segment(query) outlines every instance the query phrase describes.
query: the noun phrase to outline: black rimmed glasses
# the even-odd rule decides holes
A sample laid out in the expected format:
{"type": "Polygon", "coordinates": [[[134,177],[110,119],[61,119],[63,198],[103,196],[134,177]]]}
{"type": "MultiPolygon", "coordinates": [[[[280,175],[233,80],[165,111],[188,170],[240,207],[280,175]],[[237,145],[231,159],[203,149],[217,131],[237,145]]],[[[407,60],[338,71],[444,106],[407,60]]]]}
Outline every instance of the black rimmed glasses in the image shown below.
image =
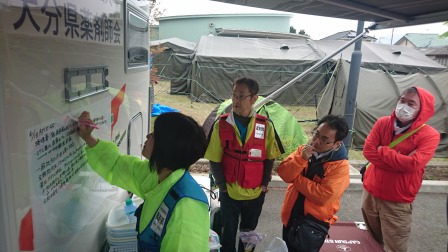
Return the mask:
{"type": "Polygon", "coordinates": [[[242,101],[248,97],[249,97],[253,96],[251,94],[247,95],[234,93],[231,93],[231,98],[239,101],[242,101]]]}
{"type": "Polygon", "coordinates": [[[327,144],[331,144],[336,142],[337,141],[330,142],[328,138],[324,136],[320,136],[319,132],[317,130],[312,133],[313,140],[314,139],[318,139],[322,142],[321,143],[327,144]]]}

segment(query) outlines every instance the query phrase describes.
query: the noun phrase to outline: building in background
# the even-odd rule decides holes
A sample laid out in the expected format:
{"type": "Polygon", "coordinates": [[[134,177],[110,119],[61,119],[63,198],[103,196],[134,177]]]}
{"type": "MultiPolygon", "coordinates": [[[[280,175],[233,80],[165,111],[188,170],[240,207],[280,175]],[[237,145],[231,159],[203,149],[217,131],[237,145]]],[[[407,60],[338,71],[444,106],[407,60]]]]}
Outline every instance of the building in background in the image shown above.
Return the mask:
{"type": "Polygon", "coordinates": [[[159,25],[150,25],[150,41],[155,41],[159,40],[159,25]]]}
{"type": "Polygon", "coordinates": [[[419,49],[426,48],[436,48],[446,46],[448,46],[448,40],[440,37],[438,34],[430,34],[412,33],[408,33],[405,35],[394,44],[397,45],[401,45],[410,47],[414,47],[419,49]]]}
{"type": "Polygon", "coordinates": [[[236,14],[191,15],[185,16],[173,16],[161,17],[159,21],[159,32],[158,40],[167,39],[175,37],[181,39],[197,43],[203,35],[217,36],[220,31],[229,29],[234,30],[245,30],[257,32],[289,33],[290,27],[290,20],[294,15],[287,13],[275,12],[277,13],[250,13],[246,14],[242,13],[236,14]]]}
{"type": "MultiPolygon", "coordinates": [[[[349,41],[356,37],[357,35],[356,31],[350,30],[346,31],[342,31],[326,37],[321,39],[322,40],[334,40],[349,41]]],[[[365,35],[363,37],[363,42],[368,42],[373,43],[378,39],[376,38],[371,36],[365,35]]]]}
{"type": "Polygon", "coordinates": [[[399,45],[416,48],[418,49],[428,57],[432,59],[442,65],[448,66],[448,38],[442,38],[437,34],[408,33],[396,42],[395,45],[399,45]]]}

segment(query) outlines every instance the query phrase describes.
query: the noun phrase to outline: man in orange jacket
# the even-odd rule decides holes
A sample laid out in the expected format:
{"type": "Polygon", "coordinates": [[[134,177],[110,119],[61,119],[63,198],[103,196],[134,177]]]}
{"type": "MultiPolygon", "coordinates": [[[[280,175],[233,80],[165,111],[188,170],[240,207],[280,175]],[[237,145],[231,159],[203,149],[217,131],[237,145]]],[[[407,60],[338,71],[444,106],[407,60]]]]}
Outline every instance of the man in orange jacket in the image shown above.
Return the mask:
{"type": "Polygon", "coordinates": [[[348,155],[342,141],[348,135],[348,126],[345,120],[341,117],[333,115],[327,115],[318,121],[318,125],[313,134],[312,142],[308,145],[301,146],[284,160],[278,168],[278,174],[285,182],[289,183],[281,211],[281,217],[283,225],[283,237],[290,251],[318,251],[322,245],[328,232],[329,226],[338,219],[334,214],[339,210],[341,196],[349,184],[349,170],[348,155]],[[291,230],[297,230],[297,227],[308,221],[317,224],[324,229],[312,231],[319,237],[299,237],[302,242],[298,243],[291,233],[291,230]]]}
{"type": "Polygon", "coordinates": [[[412,204],[421,186],[425,167],[433,156],[440,140],[440,134],[433,128],[424,124],[434,115],[434,98],[431,93],[420,87],[412,87],[405,90],[401,95],[394,110],[390,116],[379,118],[374,125],[365,142],[363,153],[367,160],[371,163],[364,175],[363,185],[365,189],[363,193],[362,211],[365,223],[375,239],[384,246],[386,251],[407,251],[412,219],[412,204]],[[414,132],[393,148],[388,147],[389,143],[409,132],[414,132]]]}

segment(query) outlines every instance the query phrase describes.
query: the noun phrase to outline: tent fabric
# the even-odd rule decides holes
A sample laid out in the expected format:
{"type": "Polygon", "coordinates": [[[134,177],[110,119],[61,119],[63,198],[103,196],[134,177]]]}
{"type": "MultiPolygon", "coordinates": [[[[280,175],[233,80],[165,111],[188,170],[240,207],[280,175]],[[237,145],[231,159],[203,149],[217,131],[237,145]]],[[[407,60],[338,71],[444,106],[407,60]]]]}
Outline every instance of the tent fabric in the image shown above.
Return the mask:
{"type": "MultiPolygon", "coordinates": [[[[445,137],[448,130],[448,110],[447,106],[448,96],[448,71],[431,74],[417,73],[405,75],[392,75],[386,72],[379,70],[372,70],[361,68],[359,78],[357,90],[355,118],[353,128],[354,128],[352,148],[363,148],[364,142],[374,124],[379,117],[390,115],[394,109],[401,93],[405,89],[412,86],[423,87],[433,94],[435,101],[435,114],[427,123],[438,130],[441,134],[442,139],[439,145],[436,153],[436,157],[448,157],[448,139],[445,137]]],[[[347,93],[347,82],[349,74],[350,64],[345,61],[341,61],[340,67],[336,73],[336,77],[329,82],[318,104],[318,117],[320,118],[327,114],[344,115],[346,97],[347,93]]]]}
{"type": "MultiPolygon", "coordinates": [[[[362,57],[361,67],[369,69],[383,69],[391,72],[406,73],[404,74],[410,73],[418,69],[428,72],[435,72],[447,69],[446,68],[428,57],[418,49],[399,45],[390,45],[370,43],[363,42],[361,47],[362,57]]],[[[335,51],[346,43],[346,41],[326,40],[320,40],[315,42],[321,51],[328,55],[335,51]]],[[[354,49],[354,45],[351,45],[340,53],[334,56],[332,60],[337,60],[342,59],[347,61],[351,61],[351,55],[354,49]]]]}
{"type": "Polygon", "coordinates": [[[191,72],[191,62],[195,51],[196,43],[191,42],[176,38],[172,38],[170,39],[151,41],[151,49],[152,53],[151,58],[153,66],[157,69],[157,75],[164,79],[171,79],[170,93],[175,94],[184,94],[189,92],[189,83],[191,72]]]}
{"type": "MultiPolygon", "coordinates": [[[[291,113],[281,105],[271,100],[259,108],[257,112],[271,119],[284,148],[285,152],[280,158],[283,159],[295,150],[301,145],[307,143],[308,138],[305,132],[291,113]]],[[[207,136],[214,123],[221,114],[228,113],[231,111],[231,105],[232,101],[230,99],[223,102],[213,111],[210,114],[205,121],[203,127],[207,136]]],[[[259,95],[257,102],[259,102],[265,98],[259,95]]]]}
{"type": "MultiPolygon", "coordinates": [[[[314,41],[305,38],[289,39],[249,38],[202,36],[197,45],[191,67],[191,83],[188,88],[192,99],[197,101],[212,102],[221,102],[229,97],[233,81],[241,77],[252,77],[260,83],[260,94],[266,97],[300,74],[327,55],[335,51],[347,42],[343,41],[326,40],[314,41]]],[[[362,67],[370,69],[381,69],[393,73],[405,74],[420,71],[435,73],[446,69],[445,67],[432,60],[416,49],[397,45],[387,45],[368,43],[362,43],[362,67]]],[[[340,58],[350,62],[354,44],[336,56],[330,61],[295,83],[279,96],[273,99],[282,104],[305,105],[314,105],[329,78],[329,70],[340,58]]]]}
{"type": "Polygon", "coordinates": [[[158,46],[172,51],[176,53],[182,53],[186,54],[190,53],[194,53],[195,47],[196,47],[196,43],[195,43],[177,38],[172,38],[168,39],[152,41],[150,42],[150,46],[153,47],[158,46]]]}
{"type": "MultiPolygon", "coordinates": [[[[232,37],[222,37],[202,36],[197,46],[192,68],[191,99],[209,102],[220,102],[229,98],[232,88],[233,81],[242,77],[249,77],[258,81],[260,88],[260,95],[267,96],[323,58],[323,54],[315,45],[313,41],[305,38],[297,39],[238,38],[232,37]],[[290,49],[279,49],[286,46],[290,49]]],[[[277,102],[284,104],[294,104],[302,94],[308,93],[310,98],[304,101],[304,104],[315,104],[314,95],[322,91],[326,81],[327,65],[323,65],[293,85],[280,96],[275,98],[277,102]]]]}
{"type": "Polygon", "coordinates": [[[171,81],[170,90],[170,94],[188,94],[190,91],[191,69],[192,60],[193,54],[173,54],[171,60],[170,65],[171,81]]]}

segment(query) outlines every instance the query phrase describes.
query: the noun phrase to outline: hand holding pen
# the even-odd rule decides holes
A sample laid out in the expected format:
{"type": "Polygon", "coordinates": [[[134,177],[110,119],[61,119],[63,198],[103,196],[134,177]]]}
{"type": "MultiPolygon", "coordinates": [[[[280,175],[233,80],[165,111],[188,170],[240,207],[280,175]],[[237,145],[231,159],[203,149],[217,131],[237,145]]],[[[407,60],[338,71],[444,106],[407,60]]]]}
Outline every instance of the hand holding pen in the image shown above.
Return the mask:
{"type": "MultiPolygon", "coordinates": [[[[88,119],[90,121],[86,121],[86,118],[82,118],[82,120],[80,115],[80,119],[76,118],[72,116],[69,116],[71,120],[78,122],[79,125],[84,125],[88,127],[90,127],[94,129],[99,129],[99,127],[90,120],[90,116],[88,119]]],[[[86,113],[88,113],[87,111],[86,113]]]]}
{"type": "Polygon", "coordinates": [[[98,126],[94,124],[90,117],[90,113],[86,111],[83,111],[77,120],[78,122],[78,132],[80,136],[86,143],[89,147],[92,147],[96,145],[98,141],[98,139],[97,139],[91,135],[91,131],[92,132],[94,128],[98,129],[98,126]]]}

